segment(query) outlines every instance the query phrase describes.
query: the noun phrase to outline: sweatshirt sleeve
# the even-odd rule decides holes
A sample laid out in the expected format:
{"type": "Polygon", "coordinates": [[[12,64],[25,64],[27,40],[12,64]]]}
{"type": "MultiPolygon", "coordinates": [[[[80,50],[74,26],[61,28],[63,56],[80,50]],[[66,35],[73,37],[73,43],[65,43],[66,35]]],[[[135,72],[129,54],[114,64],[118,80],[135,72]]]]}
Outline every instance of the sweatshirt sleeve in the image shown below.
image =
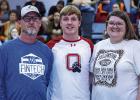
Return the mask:
{"type": "Polygon", "coordinates": [[[47,100],[51,100],[51,98],[53,86],[52,83],[53,85],[52,78],[52,73],[53,75],[52,71],[54,58],[52,51],[50,53],[50,60],[49,67],[50,65],[49,70],[49,82],[47,90],[47,96],[46,94],[47,100]]]}
{"type": "Polygon", "coordinates": [[[5,74],[4,76],[5,70],[5,66],[4,62],[5,60],[3,56],[4,54],[2,49],[0,46],[0,100],[6,100],[5,86],[5,80],[4,82],[5,78],[5,74]]]}
{"type": "MultiPolygon", "coordinates": [[[[49,70],[48,79],[50,82],[50,77],[52,70],[53,64],[53,60],[54,60],[52,51],[50,49],[50,57],[49,61],[50,59],[49,64],[49,70]]],[[[48,84],[47,83],[47,85],[48,85],[48,84]]]]}

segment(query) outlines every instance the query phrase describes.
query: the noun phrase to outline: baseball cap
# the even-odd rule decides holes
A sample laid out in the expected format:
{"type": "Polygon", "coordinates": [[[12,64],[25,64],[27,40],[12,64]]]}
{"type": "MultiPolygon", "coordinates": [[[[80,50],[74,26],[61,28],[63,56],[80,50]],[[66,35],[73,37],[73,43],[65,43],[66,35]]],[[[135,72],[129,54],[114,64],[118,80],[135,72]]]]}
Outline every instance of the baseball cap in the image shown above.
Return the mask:
{"type": "Polygon", "coordinates": [[[21,15],[22,17],[26,15],[27,13],[31,12],[35,12],[40,16],[39,10],[34,6],[30,5],[26,5],[28,6],[24,6],[21,10],[21,15]]]}

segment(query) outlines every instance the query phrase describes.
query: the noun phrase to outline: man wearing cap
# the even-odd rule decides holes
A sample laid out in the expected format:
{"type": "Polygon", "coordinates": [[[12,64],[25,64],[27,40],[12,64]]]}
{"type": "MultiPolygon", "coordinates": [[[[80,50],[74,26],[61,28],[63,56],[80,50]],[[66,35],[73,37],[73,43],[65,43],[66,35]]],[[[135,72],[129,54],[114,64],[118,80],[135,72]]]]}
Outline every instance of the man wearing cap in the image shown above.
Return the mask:
{"type": "Polygon", "coordinates": [[[35,6],[28,5],[28,6],[23,7],[21,10],[21,17],[22,17],[20,22],[21,28],[21,32],[19,38],[10,41],[5,43],[1,46],[0,47],[0,100],[46,100],[46,92],[49,81],[51,69],[52,69],[52,64],[53,58],[51,50],[44,44],[36,39],[36,37],[41,25],[41,17],[38,10],[35,6]]]}

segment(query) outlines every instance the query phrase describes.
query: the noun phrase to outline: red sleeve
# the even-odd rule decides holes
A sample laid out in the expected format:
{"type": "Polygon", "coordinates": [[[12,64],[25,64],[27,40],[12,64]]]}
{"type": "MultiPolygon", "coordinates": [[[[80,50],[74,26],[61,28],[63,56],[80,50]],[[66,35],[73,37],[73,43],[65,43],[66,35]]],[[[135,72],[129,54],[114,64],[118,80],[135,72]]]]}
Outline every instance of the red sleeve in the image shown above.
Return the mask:
{"type": "Polygon", "coordinates": [[[53,40],[51,40],[47,43],[45,43],[49,46],[48,47],[52,49],[56,43],[58,43],[62,38],[63,37],[59,37],[53,40]]]}
{"type": "Polygon", "coordinates": [[[89,39],[85,38],[82,39],[85,40],[87,43],[88,41],[88,45],[89,44],[91,49],[91,53],[93,53],[94,46],[93,42],[89,39]]]}

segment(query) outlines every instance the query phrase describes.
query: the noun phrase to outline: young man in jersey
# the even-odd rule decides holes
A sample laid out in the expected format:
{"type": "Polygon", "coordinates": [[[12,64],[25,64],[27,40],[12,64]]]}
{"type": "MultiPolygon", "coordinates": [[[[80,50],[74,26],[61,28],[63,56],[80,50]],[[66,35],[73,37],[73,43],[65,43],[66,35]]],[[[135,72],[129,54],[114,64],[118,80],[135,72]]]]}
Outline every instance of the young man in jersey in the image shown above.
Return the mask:
{"type": "Polygon", "coordinates": [[[79,35],[79,29],[81,22],[81,14],[80,10],[76,7],[72,5],[68,5],[63,8],[60,13],[60,25],[63,31],[63,36],[55,40],[51,40],[48,44],[52,49],[54,57],[54,62],[51,77],[51,81],[49,85],[47,96],[48,100],[90,100],[89,81],[89,63],[93,49],[93,43],[89,40],[84,38],[79,35]]]}
{"type": "Polygon", "coordinates": [[[49,81],[51,69],[52,69],[52,64],[53,58],[51,50],[44,44],[36,39],[36,37],[41,25],[41,17],[38,10],[35,6],[28,5],[28,6],[23,7],[21,10],[21,15],[22,17],[20,22],[21,28],[21,30],[20,37],[4,44],[0,47],[0,100],[46,100],[46,92],[49,81]]]}

